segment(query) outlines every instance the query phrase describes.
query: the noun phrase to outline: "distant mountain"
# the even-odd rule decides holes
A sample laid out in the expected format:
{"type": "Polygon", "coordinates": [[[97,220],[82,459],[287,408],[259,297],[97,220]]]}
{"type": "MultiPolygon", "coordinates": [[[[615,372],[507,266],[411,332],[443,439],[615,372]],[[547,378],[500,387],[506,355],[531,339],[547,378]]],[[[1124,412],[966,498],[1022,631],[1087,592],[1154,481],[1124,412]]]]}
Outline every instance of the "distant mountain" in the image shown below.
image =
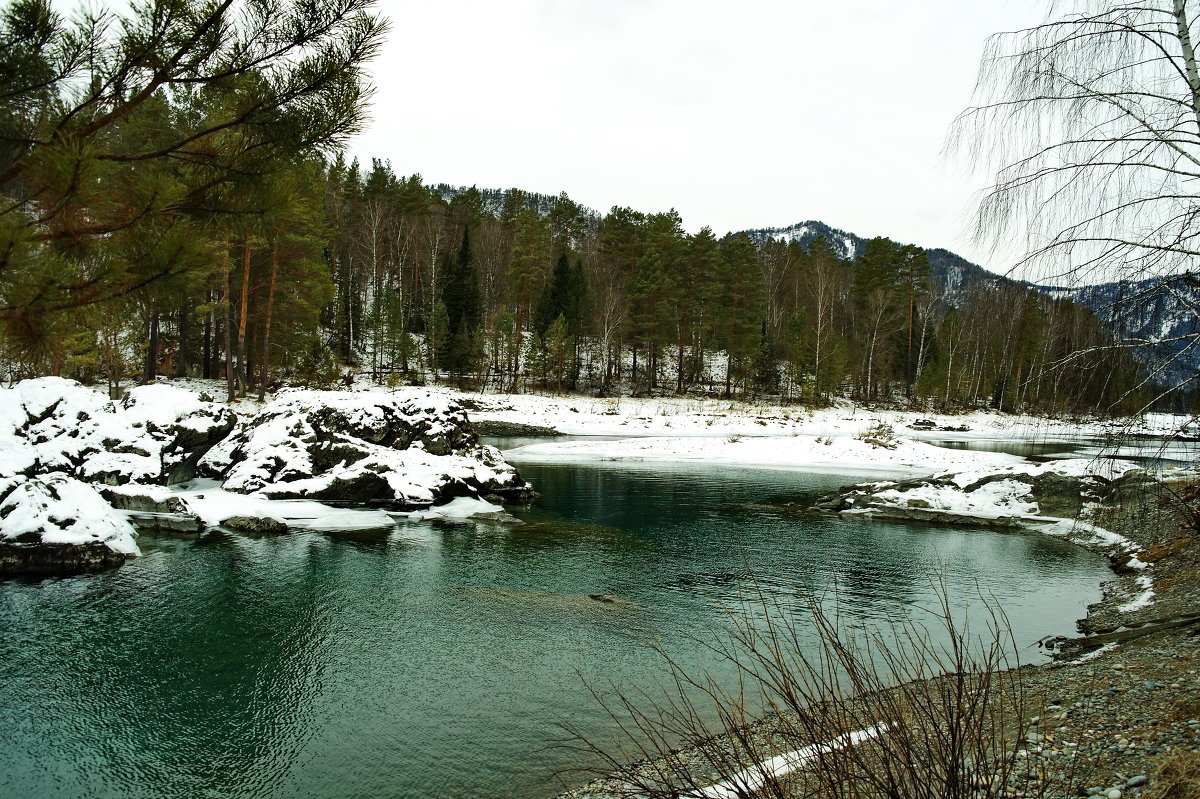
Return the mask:
{"type": "Polygon", "coordinates": [[[1155,382],[1175,384],[1195,378],[1200,370],[1200,320],[1196,311],[1200,306],[1200,280],[1194,275],[1186,274],[1135,281],[1120,281],[1076,288],[1037,287],[1051,296],[1073,300],[1091,309],[1114,336],[1123,341],[1147,342],[1138,348],[1139,360],[1151,367],[1165,365],[1155,382]]]}
{"type": "MultiPolygon", "coordinates": [[[[925,250],[934,281],[946,288],[945,303],[958,307],[968,291],[980,283],[1000,285],[1015,282],[1005,277],[992,273],[948,250],[938,248],[925,250]]],[[[839,256],[850,260],[861,254],[866,241],[863,237],[828,225],[818,220],[809,220],[783,228],[769,228],[744,231],[746,235],[758,243],[773,239],[782,239],[787,242],[798,241],[806,250],[813,239],[822,236],[832,243],[839,256]]]]}
{"type": "Polygon", "coordinates": [[[758,244],[773,239],[782,239],[786,242],[796,241],[806,250],[813,239],[823,236],[832,244],[839,257],[850,260],[861,254],[866,240],[859,236],[830,226],[816,219],[795,224],[785,228],[772,228],[748,230],[742,232],[758,244]]]}
{"type": "MultiPolygon", "coordinates": [[[[1155,382],[1170,385],[1196,378],[1200,368],[1200,279],[1189,275],[1134,281],[1120,281],[1074,288],[1037,285],[995,274],[948,250],[937,248],[926,250],[933,280],[945,288],[944,302],[959,307],[969,291],[982,284],[997,286],[1019,284],[1053,297],[1072,300],[1092,310],[1118,341],[1147,342],[1137,347],[1136,356],[1151,369],[1162,368],[1154,377],[1155,382]]],[[[862,237],[815,220],[810,220],[786,227],[743,231],[759,244],[771,238],[799,242],[805,249],[816,236],[823,236],[832,243],[841,257],[849,259],[861,254],[865,241],[862,237]]]]}

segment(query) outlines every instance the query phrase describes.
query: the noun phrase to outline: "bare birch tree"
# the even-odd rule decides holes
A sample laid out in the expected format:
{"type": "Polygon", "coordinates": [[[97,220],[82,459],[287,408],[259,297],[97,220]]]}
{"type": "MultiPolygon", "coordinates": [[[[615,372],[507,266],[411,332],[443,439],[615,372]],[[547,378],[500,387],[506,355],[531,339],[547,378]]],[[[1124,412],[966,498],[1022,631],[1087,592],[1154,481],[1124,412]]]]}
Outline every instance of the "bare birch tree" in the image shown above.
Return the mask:
{"type": "MultiPolygon", "coordinates": [[[[1194,46],[1197,3],[1192,0],[1140,0],[1136,2],[1080,0],[1067,4],[1054,3],[1049,21],[1029,29],[994,35],[983,56],[974,105],[959,115],[951,134],[948,151],[965,157],[996,177],[978,208],[976,238],[1001,248],[1016,240],[1025,246],[1016,266],[1024,276],[1063,285],[1112,280],[1138,281],[1194,272],[1200,252],[1200,76],[1194,46]]],[[[1118,345],[1131,346],[1172,343],[1177,362],[1200,346],[1200,334],[1192,332],[1166,343],[1163,336],[1132,338],[1118,345]]],[[[1189,296],[1186,310],[1195,315],[1198,292],[1189,296]]],[[[1196,380],[1193,369],[1179,384],[1196,380]]]]}

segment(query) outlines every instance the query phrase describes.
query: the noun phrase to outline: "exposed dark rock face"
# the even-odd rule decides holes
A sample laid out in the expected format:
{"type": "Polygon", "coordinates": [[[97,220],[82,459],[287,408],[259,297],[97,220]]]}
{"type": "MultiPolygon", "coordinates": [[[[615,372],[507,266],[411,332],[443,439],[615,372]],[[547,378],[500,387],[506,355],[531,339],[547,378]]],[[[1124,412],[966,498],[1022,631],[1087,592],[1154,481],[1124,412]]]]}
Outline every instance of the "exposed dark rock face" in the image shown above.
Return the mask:
{"type": "Polygon", "coordinates": [[[504,437],[555,437],[562,434],[558,431],[551,428],[512,422],[492,420],[474,421],[473,426],[478,434],[483,436],[504,437]]]}
{"type": "Polygon", "coordinates": [[[101,543],[83,544],[42,544],[31,546],[0,541],[0,574],[5,575],[21,574],[46,575],[101,571],[120,566],[128,559],[128,555],[115,552],[106,545],[101,543]]]}
{"type": "Polygon", "coordinates": [[[259,535],[277,535],[289,532],[289,526],[283,521],[268,517],[242,516],[233,516],[221,521],[220,526],[234,531],[259,535]]]}

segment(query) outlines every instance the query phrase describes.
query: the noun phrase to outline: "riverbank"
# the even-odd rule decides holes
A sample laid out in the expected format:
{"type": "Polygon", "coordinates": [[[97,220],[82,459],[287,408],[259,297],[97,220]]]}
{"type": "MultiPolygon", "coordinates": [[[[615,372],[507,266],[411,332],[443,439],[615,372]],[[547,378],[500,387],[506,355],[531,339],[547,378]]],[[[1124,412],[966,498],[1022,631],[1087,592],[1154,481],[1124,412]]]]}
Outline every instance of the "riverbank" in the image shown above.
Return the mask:
{"type": "MultiPolygon", "coordinates": [[[[1195,523],[1200,501],[1193,484],[1181,482],[1142,485],[1138,492],[1125,492],[1119,503],[1087,510],[1091,524],[1133,543],[1147,569],[1125,569],[1103,585],[1103,597],[1078,624],[1081,637],[1046,643],[1059,649],[1051,661],[1006,672],[1005,714],[1019,726],[1009,733],[1024,744],[1017,765],[980,790],[979,795],[1039,796],[1169,797],[1183,799],[1200,795],[1200,586],[1200,534],[1195,523]]],[[[768,744],[787,724],[768,717],[752,724],[738,737],[777,756],[772,767],[795,757],[796,740],[781,750],[768,744]]],[[[696,791],[695,787],[718,783],[712,756],[684,748],[677,756],[696,773],[706,773],[687,795],[712,799],[739,794],[723,792],[727,785],[696,791]]],[[[614,799],[633,795],[621,781],[601,780],[561,795],[561,799],[614,799]]],[[[660,771],[662,762],[634,764],[640,776],[660,771]]],[[[1099,538],[1090,547],[1112,558],[1112,550],[1099,538]]],[[[888,720],[857,717],[862,729],[888,720]]],[[[723,741],[718,748],[729,752],[729,738],[721,736],[704,746],[723,741]]],[[[806,773],[801,766],[790,778],[806,773]]]]}

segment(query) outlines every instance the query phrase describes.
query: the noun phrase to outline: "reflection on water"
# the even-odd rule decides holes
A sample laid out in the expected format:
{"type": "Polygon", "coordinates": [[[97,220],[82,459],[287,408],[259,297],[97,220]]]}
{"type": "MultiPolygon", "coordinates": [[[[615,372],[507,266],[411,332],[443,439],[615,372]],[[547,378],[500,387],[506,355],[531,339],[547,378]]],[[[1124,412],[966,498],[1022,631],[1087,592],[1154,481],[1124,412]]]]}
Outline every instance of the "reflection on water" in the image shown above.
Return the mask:
{"type": "Polygon", "coordinates": [[[800,608],[801,592],[837,588],[842,612],[861,619],[889,619],[908,606],[930,602],[930,573],[940,567],[957,596],[993,595],[1007,609],[1020,642],[1071,630],[1107,573],[1100,558],[1045,537],[809,515],[771,503],[806,501],[846,479],[700,466],[636,470],[604,466],[527,466],[523,471],[545,497],[519,527],[406,521],[387,534],[344,536],[305,532],[277,539],[218,534],[197,542],[143,537],[146,556],[113,573],[36,582],[0,581],[0,793],[16,797],[540,797],[556,792],[547,774],[573,762],[567,752],[545,748],[563,719],[594,733],[608,728],[582,683],[651,686],[661,675],[661,662],[642,642],[659,640],[679,661],[720,669],[696,638],[710,637],[726,608],[765,590],[774,600],[800,608]]]}

